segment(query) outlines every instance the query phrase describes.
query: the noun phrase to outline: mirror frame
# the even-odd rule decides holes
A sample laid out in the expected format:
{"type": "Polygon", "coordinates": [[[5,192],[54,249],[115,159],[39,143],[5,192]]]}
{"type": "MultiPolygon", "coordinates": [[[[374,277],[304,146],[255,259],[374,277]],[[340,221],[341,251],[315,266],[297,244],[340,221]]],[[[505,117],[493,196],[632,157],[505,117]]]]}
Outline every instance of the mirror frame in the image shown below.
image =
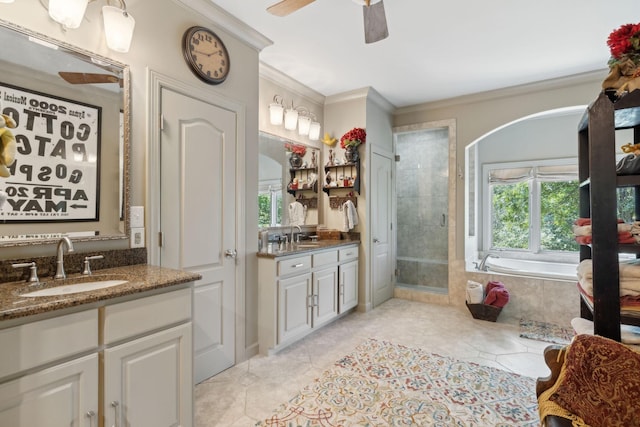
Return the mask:
{"type": "MultiPolygon", "coordinates": [[[[59,51],[84,61],[113,72],[116,68],[122,75],[122,108],[123,118],[122,173],[122,220],[124,229],[121,233],[105,234],[95,236],[71,237],[74,242],[120,240],[129,239],[130,233],[130,131],[131,124],[130,73],[130,66],[114,60],[33,31],[4,20],[0,18],[0,27],[16,32],[28,37],[32,37],[57,46],[59,51]]],[[[59,238],[30,239],[0,242],[0,248],[51,244],[57,242],[59,238]]]]}

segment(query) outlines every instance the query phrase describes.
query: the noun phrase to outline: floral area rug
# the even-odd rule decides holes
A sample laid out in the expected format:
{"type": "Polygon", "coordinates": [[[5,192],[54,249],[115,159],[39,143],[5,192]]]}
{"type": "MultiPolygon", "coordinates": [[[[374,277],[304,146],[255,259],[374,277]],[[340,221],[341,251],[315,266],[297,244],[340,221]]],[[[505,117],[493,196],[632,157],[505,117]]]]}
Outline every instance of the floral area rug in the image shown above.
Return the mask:
{"type": "Polygon", "coordinates": [[[421,349],[407,347],[373,339],[369,339],[357,347],[355,351],[339,360],[319,378],[277,409],[271,417],[255,424],[262,427],[311,427],[381,426],[495,427],[539,426],[534,379],[500,370],[429,353],[421,349]]]}
{"type": "Polygon", "coordinates": [[[575,334],[573,330],[568,328],[565,328],[555,324],[521,319],[520,322],[520,337],[521,337],[563,345],[569,344],[575,334]]]}

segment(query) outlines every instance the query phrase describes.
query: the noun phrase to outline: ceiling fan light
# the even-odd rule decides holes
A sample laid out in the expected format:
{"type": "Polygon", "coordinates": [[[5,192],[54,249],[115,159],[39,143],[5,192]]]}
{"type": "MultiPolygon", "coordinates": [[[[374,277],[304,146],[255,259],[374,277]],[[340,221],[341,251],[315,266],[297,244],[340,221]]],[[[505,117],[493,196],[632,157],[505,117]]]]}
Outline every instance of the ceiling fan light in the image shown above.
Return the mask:
{"type": "Polygon", "coordinates": [[[49,0],[49,16],[55,21],[61,24],[66,28],[75,29],[79,27],[82,21],[89,0],[49,0]]]}
{"type": "Polygon", "coordinates": [[[270,123],[273,125],[281,125],[283,122],[284,107],[278,103],[272,103],[269,105],[269,109],[270,123]]]}
{"type": "Polygon", "coordinates": [[[311,122],[309,130],[309,136],[308,136],[310,140],[315,141],[319,140],[320,133],[321,127],[319,122],[311,122]]]}
{"type": "Polygon", "coordinates": [[[105,35],[107,46],[114,51],[125,53],[129,51],[135,26],[135,19],[128,13],[124,10],[113,6],[104,6],[102,9],[103,14],[105,35]]]}
{"type": "Polygon", "coordinates": [[[300,116],[298,120],[298,134],[302,136],[305,136],[309,134],[311,122],[311,118],[307,116],[300,116]]]}
{"type": "Polygon", "coordinates": [[[292,108],[290,109],[286,109],[285,111],[284,124],[285,129],[290,130],[295,130],[297,125],[298,117],[298,111],[292,108]]]}

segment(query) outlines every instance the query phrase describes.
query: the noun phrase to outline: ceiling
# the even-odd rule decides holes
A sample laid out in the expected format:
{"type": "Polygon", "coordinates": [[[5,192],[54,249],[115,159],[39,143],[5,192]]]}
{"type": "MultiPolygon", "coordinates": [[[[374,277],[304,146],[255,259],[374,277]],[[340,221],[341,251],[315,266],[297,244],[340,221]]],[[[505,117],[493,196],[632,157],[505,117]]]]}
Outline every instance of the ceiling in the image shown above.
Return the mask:
{"type": "Polygon", "coordinates": [[[364,44],[362,7],[351,0],[318,0],[285,17],[277,17],[266,12],[266,8],[279,0],[210,0],[215,4],[274,42],[259,53],[261,61],[325,96],[334,95],[365,87],[372,87],[396,108],[599,70],[606,76],[609,53],[606,43],[609,32],[623,24],[640,21],[640,0],[542,0],[534,1],[512,0],[383,0],[390,36],[378,43],[364,44]]]}

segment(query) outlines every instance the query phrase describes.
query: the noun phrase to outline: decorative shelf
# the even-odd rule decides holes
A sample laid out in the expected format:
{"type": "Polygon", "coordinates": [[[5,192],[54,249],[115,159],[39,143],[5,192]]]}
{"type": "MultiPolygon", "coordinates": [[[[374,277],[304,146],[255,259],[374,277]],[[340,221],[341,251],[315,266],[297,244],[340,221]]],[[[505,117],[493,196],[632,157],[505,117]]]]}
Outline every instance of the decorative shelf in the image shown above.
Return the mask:
{"type": "Polygon", "coordinates": [[[360,194],[360,160],[355,161],[357,162],[337,165],[325,165],[324,168],[325,173],[324,182],[326,182],[327,175],[331,176],[331,182],[338,180],[339,176],[337,175],[341,172],[343,176],[348,172],[349,176],[353,179],[353,184],[346,186],[335,186],[323,185],[323,190],[328,196],[332,190],[352,190],[360,194]],[[353,178],[354,174],[356,178],[353,178]]]}

